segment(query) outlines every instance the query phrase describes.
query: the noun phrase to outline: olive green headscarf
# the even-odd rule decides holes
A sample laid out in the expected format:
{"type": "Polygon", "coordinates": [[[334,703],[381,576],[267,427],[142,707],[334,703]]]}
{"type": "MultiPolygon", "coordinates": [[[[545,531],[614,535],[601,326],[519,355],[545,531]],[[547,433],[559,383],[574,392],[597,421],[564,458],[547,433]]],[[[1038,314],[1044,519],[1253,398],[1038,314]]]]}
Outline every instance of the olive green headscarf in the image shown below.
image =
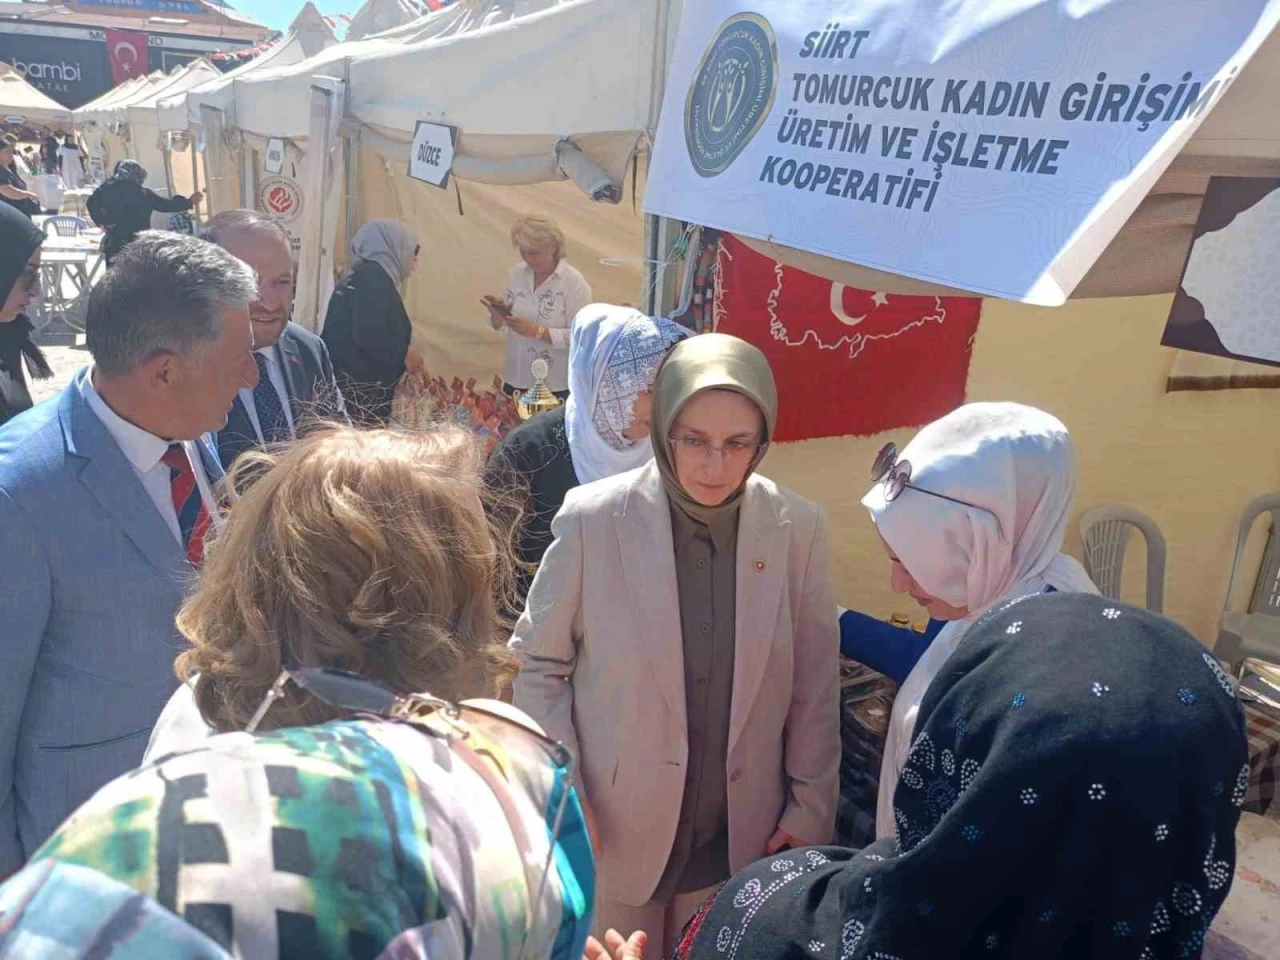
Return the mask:
{"type": "Polygon", "coordinates": [[[738,511],[747,480],[764,457],[774,431],[777,409],[777,391],[772,371],[763,353],[751,344],[730,335],[711,333],[692,337],[677,344],[668,355],[658,373],[653,387],[651,436],[656,462],[670,499],[694,520],[709,525],[738,511]],[[697,393],[712,389],[723,389],[737,392],[752,401],[763,414],[765,428],[761,449],[745,475],[742,485],[722,504],[712,507],[704,506],[687,494],[680,484],[675,467],[670,431],[681,410],[697,393]]]}

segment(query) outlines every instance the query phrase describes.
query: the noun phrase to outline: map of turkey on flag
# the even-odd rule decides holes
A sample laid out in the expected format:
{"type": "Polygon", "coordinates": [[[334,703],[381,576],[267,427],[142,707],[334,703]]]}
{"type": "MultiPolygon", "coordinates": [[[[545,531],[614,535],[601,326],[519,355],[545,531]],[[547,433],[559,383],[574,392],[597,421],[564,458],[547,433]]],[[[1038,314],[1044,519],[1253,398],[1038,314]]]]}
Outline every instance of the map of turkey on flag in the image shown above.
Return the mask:
{"type": "Polygon", "coordinates": [[[106,29],[105,33],[108,57],[112,75],[113,84],[117,85],[127,80],[144,75],[148,72],[148,37],[145,33],[115,29],[106,29]]]}
{"type": "Polygon", "coordinates": [[[851,435],[870,436],[891,429],[924,425],[964,403],[972,346],[981,311],[981,298],[894,295],[856,289],[780,264],[752,250],[734,236],[723,233],[718,256],[715,330],[747,340],[763,350],[773,369],[779,390],[779,414],[775,440],[788,441],[851,435]]]}

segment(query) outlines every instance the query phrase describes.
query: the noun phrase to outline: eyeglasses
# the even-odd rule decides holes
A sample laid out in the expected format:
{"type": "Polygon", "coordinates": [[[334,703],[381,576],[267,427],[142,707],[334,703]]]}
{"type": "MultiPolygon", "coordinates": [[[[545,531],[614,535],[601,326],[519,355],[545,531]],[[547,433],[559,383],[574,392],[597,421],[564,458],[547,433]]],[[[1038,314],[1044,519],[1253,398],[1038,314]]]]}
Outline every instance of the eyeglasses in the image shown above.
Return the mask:
{"type": "MultiPolygon", "coordinates": [[[[529,890],[533,892],[519,957],[542,957],[550,954],[550,942],[530,950],[534,926],[546,890],[569,802],[574,773],[574,757],[566,746],[505,716],[471,705],[457,704],[424,693],[403,696],[367,678],[341,670],[326,668],[286,668],[280,673],[245,728],[245,733],[254,733],[289,681],[328,705],[356,714],[368,714],[413,726],[428,735],[446,740],[452,752],[470,766],[492,791],[509,824],[519,850],[529,890]],[[483,757],[495,754],[495,743],[506,756],[523,756],[551,769],[548,778],[521,778],[522,785],[529,791],[531,803],[539,810],[555,810],[540,878],[529,873],[538,860],[530,846],[528,831],[516,810],[504,780],[483,757]]],[[[550,931],[552,940],[559,931],[550,931]]]]}
{"type": "Polygon", "coordinates": [[[29,265],[20,273],[15,285],[19,287],[25,292],[32,292],[38,288],[40,281],[40,273],[37,267],[29,265]]]}
{"type": "Polygon", "coordinates": [[[717,446],[703,439],[694,437],[669,438],[676,449],[682,449],[691,456],[701,455],[704,460],[711,460],[714,454],[718,454],[723,461],[741,462],[756,457],[763,445],[734,440],[727,441],[723,446],[717,446]]]}
{"type": "Polygon", "coordinates": [[[995,520],[999,537],[1003,541],[1005,537],[1000,519],[994,511],[971,502],[950,496],[918,486],[910,482],[912,474],[912,466],[909,460],[899,459],[896,444],[889,442],[882,447],[872,464],[871,477],[873,483],[883,482],[883,495],[886,503],[893,503],[905,489],[911,489],[930,496],[987,513],[995,520]]]}

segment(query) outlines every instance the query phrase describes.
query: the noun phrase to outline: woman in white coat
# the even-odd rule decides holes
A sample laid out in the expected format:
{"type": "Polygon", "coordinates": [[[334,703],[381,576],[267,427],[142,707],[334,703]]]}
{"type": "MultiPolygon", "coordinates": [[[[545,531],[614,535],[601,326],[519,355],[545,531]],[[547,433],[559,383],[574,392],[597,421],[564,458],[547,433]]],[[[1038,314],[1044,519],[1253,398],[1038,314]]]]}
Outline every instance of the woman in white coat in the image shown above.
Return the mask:
{"type": "Polygon", "coordinates": [[[776,388],[767,362],[759,350],[733,337],[708,333],[675,346],[655,380],[652,410],[653,462],[643,468],[573,489],[553,525],[554,541],[544,557],[510,646],[522,660],[514,701],[579,756],[581,793],[594,833],[599,877],[595,927],[647,931],[651,956],[663,956],[698,903],[736,869],[780,848],[830,842],[834,827],[839,765],[837,630],[830,586],[824,514],[819,507],[753,473],[767,449],[776,417],[776,388]]]}
{"type": "Polygon", "coordinates": [[[892,444],[882,449],[872,471],[874,483],[864,500],[891,560],[891,583],[896,592],[909,594],[936,620],[949,621],[921,656],[897,693],[887,734],[879,786],[876,829],[877,839],[895,835],[894,792],[910,751],[918,710],[927,690],[972,625],[987,611],[1021,598],[1046,592],[1098,592],[1080,564],[1061,552],[1076,486],[1076,454],[1067,429],[1057,418],[1036,408],[1015,403],[976,403],[965,405],[922,429],[899,456],[892,444]]]}

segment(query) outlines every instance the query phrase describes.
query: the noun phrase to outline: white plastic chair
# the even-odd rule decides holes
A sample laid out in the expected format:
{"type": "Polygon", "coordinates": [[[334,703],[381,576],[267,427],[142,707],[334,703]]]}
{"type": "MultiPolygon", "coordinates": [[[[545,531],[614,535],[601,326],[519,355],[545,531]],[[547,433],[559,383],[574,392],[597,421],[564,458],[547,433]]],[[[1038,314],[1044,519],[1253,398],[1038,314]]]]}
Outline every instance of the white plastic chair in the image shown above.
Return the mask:
{"type": "Polygon", "coordinates": [[[1280,602],[1276,599],[1280,589],[1278,584],[1276,531],[1280,529],[1280,492],[1261,495],[1246,506],[1240,522],[1235,553],[1220,622],[1219,634],[1214,648],[1217,656],[1237,669],[1245,658],[1254,657],[1280,664],[1280,602]],[[1269,583],[1260,583],[1253,592],[1245,612],[1232,611],[1231,605],[1243,558],[1251,532],[1257,520],[1265,514],[1270,514],[1272,533],[1262,572],[1269,583]]]}
{"type": "Polygon", "coordinates": [[[60,237],[73,238],[77,237],[82,233],[92,229],[92,225],[79,217],[68,215],[55,215],[47,218],[42,226],[47,237],[55,234],[60,237]]]}
{"type": "Polygon", "coordinates": [[[1121,586],[1126,548],[1133,529],[1137,529],[1146,541],[1147,564],[1146,575],[1146,609],[1162,614],[1167,548],[1165,538],[1153,520],[1134,508],[1121,505],[1108,505],[1092,508],[1084,513],[1080,521],[1080,533],[1083,544],[1084,567],[1103,595],[1115,599],[1121,599],[1121,586]]]}

